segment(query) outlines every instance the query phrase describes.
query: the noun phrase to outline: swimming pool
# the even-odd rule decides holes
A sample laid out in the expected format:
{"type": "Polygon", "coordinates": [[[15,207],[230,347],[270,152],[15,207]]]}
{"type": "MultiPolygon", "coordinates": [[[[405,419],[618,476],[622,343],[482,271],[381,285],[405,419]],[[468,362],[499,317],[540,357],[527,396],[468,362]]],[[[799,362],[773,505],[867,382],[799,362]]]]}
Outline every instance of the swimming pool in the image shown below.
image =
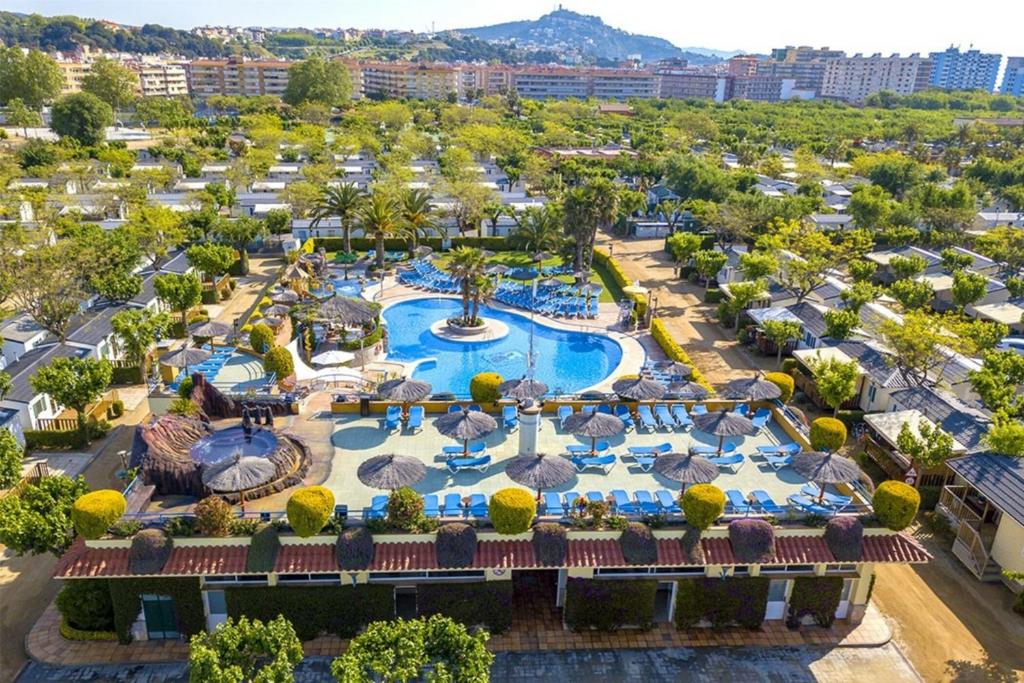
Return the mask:
{"type": "Polygon", "coordinates": [[[236,426],[215,431],[211,434],[203,437],[190,448],[191,459],[198,464],[212,464],[236,453],[246,456],[269,457],[277,447],[278,439],[273,432],[256,427],[247,439],[242,426],[236,426]]]}
{"type": "MultiPolygon", "coordinates": [[[[388,360],[410,362],[433,357],[437,362],[420,363],[412,377],[431,383],[434,392],[450,392],[460,396],[468,396],[471,377],[481,372],[495,372],[507,379],[518,378],[526,373],[530,326],[529,317],[484,306],[480,308],[480,316],[504,322],[509,328],[508,335],[495,341],[464,343],[437,338],[429,329],[432,323],[461,313],[461,302],[455,299],[433,298],[400,302],[385,309],[383,316],[388,328],[389,340],[388,360]]],[[[618,343],[605,335],[555,329],[537,323],[534,332],[535,365],[534,376],[548,385],[551,393],[558,394],[578,392],[603,381],[621,362],[622,350],[618,343]]]]}

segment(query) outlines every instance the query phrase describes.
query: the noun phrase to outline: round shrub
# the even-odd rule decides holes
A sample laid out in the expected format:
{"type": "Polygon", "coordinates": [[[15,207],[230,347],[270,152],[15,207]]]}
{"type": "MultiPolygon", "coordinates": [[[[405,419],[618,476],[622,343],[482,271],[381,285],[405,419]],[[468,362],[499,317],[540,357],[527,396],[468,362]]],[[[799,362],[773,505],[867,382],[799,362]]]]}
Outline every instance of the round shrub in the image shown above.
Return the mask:
{"type": "Polygon", "coordinates": [[[498,388],[504,381],[502,376],[496,373],[490,372],[484,372],[476,375],[471,379],[470,386],[470,391],[472,399],[477,402],[484,403],[492,403],[497,401],[501,398],[501,394],[498,388]]]}
{"type": "Polygon", "coordinates": [[[846,515],[848,516],[836,516],[830,519],[826,525],[824,535],[825,541],[836,560],[842,562],[856,562],[861,559],[862,551],[863,525],[857,517],[846,515]]]}
{"type": "Polygon", "coordinates": [[[746,518],[732,521],[728,526],[730,543],[734,557],[739,563],[754,563],[758,564],[770,561],[774,558],[775,553],[774,544],[774,533],[771,524],[761,519],[746,518]]]}
{"type": "Polygon", "coordinates": [[[112,631],[114,627],[114,612],[107,579],[77,579],[70,581],[66,581],[56,599],[56,605],[67,624],[76,629],[87,631],[112,631]]]}
{"type": "Polygon", "coordinates": [[[903,482],[895,480],[890,480],[881,483],[876,489],[872,499],[872,503],[875,514],[880,522],[889,529],[896,531],[900,531],[906,528],[912,522],[920,506],[920,495],[915,488],[903,482]]]}
{"type": "Polygon", "coordinates": [[[336,557],[339,567],[344,570],[359,571],[367,569],[373,561],[374,553],[374,545],[371,532],[365,527],[352,527],[342,530],[339,535],[336,546],[336,557]]]}
{"type": "Polygon", "coordinates": [[[418,528],[424,516],[424,507],[423,498],[410,487],[402,487],[392,492],[389,496],[387,510],[387,519],[388,525],[406,531],[411,531],[418,528]]]}
{"type": "Polygon", "coordinates": [[[536,514],[537,508],[536,498],[526,489],[512,487],[500,490],[493,494],[489,503],[489,516],[496,531],[500,534],[518,534],[528,531],[536,514]]]}
{"type": "Polygon", "coordinates": [[[784,403],[788,403],[792,397],[795,389],[795,384],[792,376],[783,372],[771,372],[764,375],[764,379],[775,384],[779,387],[781,393],[779,400],[784,403]]]}
{"type": "Polygon", "coordinates": [[[845,424],[840,420],[829,417],[822,417],[814,420],[810,426],[810,442],[813,449],[828,452],[835,452],[841,449],[846,442],[847,432],[845,424]]]}
{"type": "Polygon", "coordinates": [[[681,504],[687,522],[701,531],[705,530],[719,518],[724,512],[726,500],[724,492],[719,488],[711,484],[696,484],[687,488],[682,497],[681,504]]]}
{"type": "Polygon", "coordinates": [[[86,539],[97,539],[103,536],[109,528],[115,522],[125,513],[127,505],[124,497],[120,492],[108,489],[103,489],[84,494],[75,501],[72,507],[72,519],[76,532],[86,539]]]}
{"type": "Polygon", "coordinates": [[[657,564],[657,543],[650,528],[646,525],[638,522],[629,522],[623,530],[619,538],[619,545],[626,563],[633,565],[646,565],[657,564]]]}
{"type": "Polygon", "coordinates": [[[545,523],[535,526],[532,543],[537,561],[543,566],[562,566],[565,562],[567,555],[568,548],[567,529],[561,525],[556,523],[545,523]]]}
{"type": "Polygon", "coordinates": [[[475,529],[465,524],[458,523],[444,525],[438,529],[435,544],[435,548],[438,565],[443,568],[462,568],[470,566],[473,561],[477,544],[477,538],[475,529]]]}
{"type": "Polygon", "coordinates": [[[140,532],[133,537],[129,552],[129,571],[133,574],[155,574],[160,572],[170,557],[173,547],[173,540],[162,531],[157,529],[147,529],[140,532]]]}
{"type": "Polygon", "coordinates": [[[179,384],[177,392],[180,398],[188,400],[191,396],[193,387],[193,380],[191,376],[185,376],[179,384]]]}
{"type": "Polygon", "coordinates": [[[235,516],[232,507],[217,495],[211,495],[197,502],[194,512],[197,528],[201,533],[209,536],[220,537],[227,536],[235,516]]]}
{"type": "Polygon", "coordinates": [[[301,537],[310,537],[320,532],[323,528],[332,514],[335,502],[334,497],[330,490],[322,486],[311,486],[299,489],[291,495],[286,505],[286,512],[289,524],[294,531],[301,537]]]}
{"type": "Polygon", "coordinates": [[[258,353],[263,353],[274,346],[275,336],[270,327],[264,323],[253,324],[249,334],[249,343],[251,348],[258,353]]]}
{"type": "Polygon", "coordinates": [[[294,362],[291,354],[286,348],[280,347],[276,347],[269,350],[263,357],[263,365],[265,372],[275,374],[279,382],[292,375],[294,371],[294,362]]]}

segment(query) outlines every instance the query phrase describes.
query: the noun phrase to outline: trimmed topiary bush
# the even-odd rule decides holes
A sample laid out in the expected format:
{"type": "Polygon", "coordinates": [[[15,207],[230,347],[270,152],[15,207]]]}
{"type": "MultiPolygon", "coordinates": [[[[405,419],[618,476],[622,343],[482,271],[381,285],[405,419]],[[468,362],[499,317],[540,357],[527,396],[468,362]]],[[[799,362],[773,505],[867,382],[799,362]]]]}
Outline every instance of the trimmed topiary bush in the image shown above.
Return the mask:
{"type": "Polygon", "coordinates": [[[289,525],[300,537],[310,537],[321,531],[333,512],[335,501],[332,492],[323,486],[310,486],[298,490],[293,493],[286,504],[286,512],[289,525]]]}
{"type": "Polygon", "coordinates": [[[651,530],[647,525],[637,522],[630,522],[623,530],[619,538],[619,545],[626,563],[633,565],[651,565],[657,563],[657,542],[651,530]]]}
{"type": "Polygon", "coordinates": [[[697,578],[677,581],[678,586],[675,611],[675,622],[677,629],[682,630],[696,627],[705,619],[713,629],[722,629],[737,625],[750,629],[759,629],[763,624],[769,589],[770,579],[766,577],[731,577],[722,579],[697,578]]]}
{"type": "Polygon", "coordinates": [[[825,528],[824,537],[825,541],[836,560],[842,562],[855,562],[861,560],[862,550],[863,526],[860,520],[853,516],[836,516],[829,520],[825,528]]]}
{"type": "Polygon", "coordinates": [[[294,373],[294,361],[290,352],[285,347],[275,347],[265,353],[263,359],[263,366],[266,373],[275,375],[278,383],[289,377],[294,373]]]}
{"type": "Polygon", "coordinates": [[[574,631],[591,630],[614,631],[624,626],[636,626],[642,629],[648,629],[652,626],[657,588],[657,580],[612,580],[569,578],[566,585],[564,616],[565,624],[574,631]]]}
{"type": "Polygon", "coordinates": [[[124,497],[119,491],[107,489],[87,493],[81,496],[74,502],[71,512],[72,520],[76,532],[84,538],[91,540],[101,538],[113,524],[125,513],[127,505],[124,497]]]}
{"type": "Polygon", "coordinates": [[[771,561],[775,557],[774,534],[771,524],[761,519],[746,518],[732,521],[728,526],[730,542],[735,559],[740,563],[759,564],[771,561]]]}
{"type": "Polygon", "coordinates": [[[162,531],[155,529],[147,529],[140,532],[133,537],[129,552],[129,571],[133,574],[156,574],[161,571],[169,558],[173,549],[173,540],[162,531]]]}
{"type": "Polygon", "coordinates": [[[220,537],[226,536],[230,533],[231,524],[235,517],[232,507],[217,495],[211,495],[198,502],[195,508],[196,526],[201,533],[209,536],[220,537]]]}
{"type": "Polygon", "coordinates": [[[821,417],[814,420],[810,426],[810,442],[813,449],[832,453],[841,449],[846,442],[847,432],[845,424],[840,420],[829,417],[821,417]]]}
{"type": "Polygon", "coordinates": [[[193,386],[193,380],[191,376],[185,376],[179,384],[177,392],[180,398],[187,400],[191,397],[193,386]]]}
{"type": "Polygon", "coordinates": [[[249,343],[251,348],[255,351],[262,354],[274,347],[275,341],[275,336],[273,331],[266,323],[254,323],[249,333],[249,343]]]}
{"type": "Polygon", "coordinates": [[[473,400],[482,403],[492,403],[497,401],[502,397],[498,387],[504,381],[502,376],[496,373],[490,372],[484,372],[476,375],[471,379],[470,386],[470,393],[473,400]]]}
{"type": "Polygon", "coordinates": [[[281,546],[278,531],[273,525],[264,524],[252,534],[246,558],[246,572],[259,574],[273,572],[277,556],[281,546]]]}
{"type": "Polygon", "coordinates": [[[567,557],[568,548],[567,529],[558,523],[544,523],[536,526],[533,534],[532,543],[537,561],[543,566],[563,566],[567,557]]]}
{"type": "Polygon", "coordinates": [[[724,512],[726,501],[724,492],[716,486],[709,484],[697,484],[688,487],[683,494],[681,504],[684,515],[688,523],[701,531],[705,530],[715,522],[724,512]]]}
{"type": "Polygon", "coordinates": [[[537,511],[537,503],[535,497],[526,489],[511,487],[498,491],[490,498],[488,511],[490,519],[496,531],[500,534],[516,534],[523,533],[529,530],[537,511]]]}
{"type": "Polygon", "coordinates": [[[798,629],[805,616],[811,616],[818,625],[827,628],[833,624],[841,597],[843,585],[843,577],[796,577],[790,594],[786,624],[788,628],[798,629]]]}
{"type": "Polygon", "coordinates": [[[477,543],[477,537],[475,529],[465,524],[459,523],[445,525],[439,528],[436,536],[435,547],[438,565],[443,568],[462,568],[470,566],[474,559],[477,543]]]}
{"type": "Polygon", "coordinates": [[[77,579],[69,581],[65,581],[56,599],[56,605],[63,618],[64,622],[74,629],[90,632],[94,631],[109,632],[114,630],[114,612],[107,579],[77,579]]]}
{"type": "Polygon", "coordinates": [[[881,483],[875,490],[872,500],[872,504],[876,516],[881,523],[888,528],[895,531],[900,531],[906,528],[913,520],[918,511],[920,504],[920,496],[916,489],[906,483],[895,480],[890,480],[881,483]]]}
{"type": "Polygon", "coordinates": [[[336,557],[339,567],[344,570],[359,571],[367,569],[373,561],[374,553],[374,545],[371,532],[364,527],[353,527],[342,530],[338,537],[336,548],[336,557]]]}
{"type": "Polygon", "coordinates": [[[387,509],[387,522],[389,526],[406,531],[412,531],[419,528],[424,518],[424,505],[422,496],[409,487],[402,487],[389,494],[387,509]]]}
{"type": "Polygon", "coordinates": [[[771,372],[764,375],[764,379],[777,385],[782,393],[779,398],[782,403],[788,403],[792,397],[795,389],[795,385],[794,378],[790,375],[783,372],[771,372]]]}

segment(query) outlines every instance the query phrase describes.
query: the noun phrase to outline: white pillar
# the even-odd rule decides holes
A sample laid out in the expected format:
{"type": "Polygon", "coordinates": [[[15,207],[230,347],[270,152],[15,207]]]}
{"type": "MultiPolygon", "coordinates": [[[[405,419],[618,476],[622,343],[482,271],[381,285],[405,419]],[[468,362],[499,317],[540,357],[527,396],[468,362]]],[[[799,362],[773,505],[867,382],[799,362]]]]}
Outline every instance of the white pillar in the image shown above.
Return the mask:
{"type": "Polygon", "coordinates": [[[527,408],[520,410],[519,415],[519,455],[535,455],[538,451],[538,436],[541,424],[541,410],[540,406],[536,404],[527,408]]]}

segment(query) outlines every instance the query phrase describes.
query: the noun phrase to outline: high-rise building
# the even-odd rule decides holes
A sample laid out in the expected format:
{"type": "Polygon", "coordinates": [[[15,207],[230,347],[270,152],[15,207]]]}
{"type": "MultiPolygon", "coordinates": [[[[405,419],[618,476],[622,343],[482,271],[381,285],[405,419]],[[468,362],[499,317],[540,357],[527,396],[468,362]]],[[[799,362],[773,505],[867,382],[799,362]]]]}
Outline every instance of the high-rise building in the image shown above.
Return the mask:
{"type": "Polygon", "coordinates": [[[852,102],[861,102],[870,95],[884,90],[900,95],[908,95],[927,88],[931,72],[931,61],[916,54],[905,57],[898,55],[884,57],[877,53],[870,56],[857,55],[826,61],[821,91],[822,97],[839,99],[852,102]]]}
{"type": "Polygon", "coordinates": [[[148,62],[142,62],[131,66],[139,74],[141,95],[145,97],[156,96],[187,96],[189,92],[186,69],[181,64],[175,64],[148,62]]]}
{"type": "Polygon", "coordinates": [[[1024,57],[1008,57],[1006,67],[1000,89],[1001,94],[1017,97],[1024,97],[1024,57]]]}
{"type": "Polygon", "coordinates": [[[757,73],[784,79],[792,79],[796,90],[813,92],[816,96],[821,94],[822,82],[824,77],[825,65],[828,60],[843,58],[846,54],[839,50],[833,50],[827,47],[817,48],[806,46],[788,47],[773,49],[769,60],[757,63],[757,73]]]}
{"type": "Polygon", "coordinates": [[[759,58],[754,55],[736,55],[728,60],[728,71],[729,75],[739,77],[747,77],[757,74],[759,58]]]}
{"type": "Polygon", "coordinates": [[[929,57],[933,63],[930,81],[930,86],[951,90],[973,90],[980,89],[990,93],[995,90],[996,81],[1002,58],[1000,54],[984,53],[974,49],[961,52],[959,48],[951,47],[943,52],[931,52],[929,57]]]}

